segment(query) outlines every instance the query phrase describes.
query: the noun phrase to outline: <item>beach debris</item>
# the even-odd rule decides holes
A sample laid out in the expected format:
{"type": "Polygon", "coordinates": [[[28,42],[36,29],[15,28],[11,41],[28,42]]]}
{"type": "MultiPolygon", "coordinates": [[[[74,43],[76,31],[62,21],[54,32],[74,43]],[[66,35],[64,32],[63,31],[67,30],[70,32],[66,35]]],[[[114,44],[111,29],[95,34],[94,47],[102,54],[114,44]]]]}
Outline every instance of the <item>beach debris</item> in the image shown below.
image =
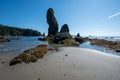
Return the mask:
{"type": "Polygon", "coordinates": [[[47,54],[48,51],[47,46],[48,45],[38,45],[37,47],[24,51],[24,52],[10,61],[9,64],[11,66],[19,63],[26,62],[24,63],[36,62],[37,60],[41,58],[46,54],[47,54]]]}
{"type": "Polygon", "coordinates": [[[67,54],[64,56],[69,56],[67,54]]]}

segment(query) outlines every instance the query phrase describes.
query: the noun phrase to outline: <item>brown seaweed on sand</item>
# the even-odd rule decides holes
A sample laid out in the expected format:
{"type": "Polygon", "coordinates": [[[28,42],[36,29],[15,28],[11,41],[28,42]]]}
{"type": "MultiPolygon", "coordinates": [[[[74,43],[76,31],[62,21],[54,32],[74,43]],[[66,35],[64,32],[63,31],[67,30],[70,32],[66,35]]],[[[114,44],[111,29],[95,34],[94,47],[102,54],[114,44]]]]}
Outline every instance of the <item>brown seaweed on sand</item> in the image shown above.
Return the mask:
{"type": "Polygon", "coordinates": [[[37,60],[41,58],[46,54],[47,54],[48,51],[47,46],[48,45],[38,45],[37,47],[24,51],[24,52],[10,61],[9,64],[11,66],[19,63],[26,62],[24,63],[36,62],[37,60]]]}

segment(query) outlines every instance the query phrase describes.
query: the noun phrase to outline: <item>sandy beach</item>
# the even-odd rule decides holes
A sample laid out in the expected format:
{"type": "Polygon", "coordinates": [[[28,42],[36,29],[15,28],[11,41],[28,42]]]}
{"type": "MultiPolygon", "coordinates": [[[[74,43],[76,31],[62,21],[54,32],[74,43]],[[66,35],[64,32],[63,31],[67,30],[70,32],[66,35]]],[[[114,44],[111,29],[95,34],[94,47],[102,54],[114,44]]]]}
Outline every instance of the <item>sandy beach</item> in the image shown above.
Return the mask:
{"type": "Polygon", "coordinates": [[[15,53],[16,52],[9,54],[0,54],[0,80],[120,80],[120,57],[108,54],[106,54],[102,52],[90,49],[81,48],[69,47],[61,47],[58,52],[52,53],[54,52],[49,53],[37,62],[35,63],[24,64],[26,63],[18,64],[13,66],[9,66],[9,62],[12,58],[16,56],[15,53]]]}

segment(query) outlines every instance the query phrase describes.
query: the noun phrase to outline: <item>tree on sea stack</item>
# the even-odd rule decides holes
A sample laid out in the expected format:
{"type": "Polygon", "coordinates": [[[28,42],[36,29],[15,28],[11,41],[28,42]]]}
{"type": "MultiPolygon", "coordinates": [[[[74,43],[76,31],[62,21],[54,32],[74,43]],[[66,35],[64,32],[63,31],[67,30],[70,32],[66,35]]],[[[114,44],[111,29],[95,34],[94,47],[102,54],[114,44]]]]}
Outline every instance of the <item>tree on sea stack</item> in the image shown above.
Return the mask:
{"type": "Polygon", "coordinates": [[[49,26],[48,31],[48,35],[49,37],[54,36],[58,33],[58,23],[54,15],[54,12],[52,8],[49,8],[47,12],[46,19],[47,17],[47,22],[49,26]]]}

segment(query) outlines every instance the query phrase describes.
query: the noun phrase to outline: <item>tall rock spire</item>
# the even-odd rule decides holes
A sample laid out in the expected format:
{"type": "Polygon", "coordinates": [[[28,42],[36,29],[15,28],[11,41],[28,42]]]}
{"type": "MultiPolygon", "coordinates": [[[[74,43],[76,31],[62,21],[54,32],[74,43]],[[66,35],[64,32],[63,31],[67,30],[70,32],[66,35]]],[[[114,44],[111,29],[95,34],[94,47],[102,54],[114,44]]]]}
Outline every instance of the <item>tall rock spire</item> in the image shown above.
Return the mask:
{"type": "Polygon", "coordinates": [[[47,17],[47,22],[49,26],[48,31],[48,36],[55,36],[56,33],[57,35],[58,29],[58,24],[56,19],[54,15],[54,12],[52,8],[49,8],[47,12],[46,19],[47,17]]]}

